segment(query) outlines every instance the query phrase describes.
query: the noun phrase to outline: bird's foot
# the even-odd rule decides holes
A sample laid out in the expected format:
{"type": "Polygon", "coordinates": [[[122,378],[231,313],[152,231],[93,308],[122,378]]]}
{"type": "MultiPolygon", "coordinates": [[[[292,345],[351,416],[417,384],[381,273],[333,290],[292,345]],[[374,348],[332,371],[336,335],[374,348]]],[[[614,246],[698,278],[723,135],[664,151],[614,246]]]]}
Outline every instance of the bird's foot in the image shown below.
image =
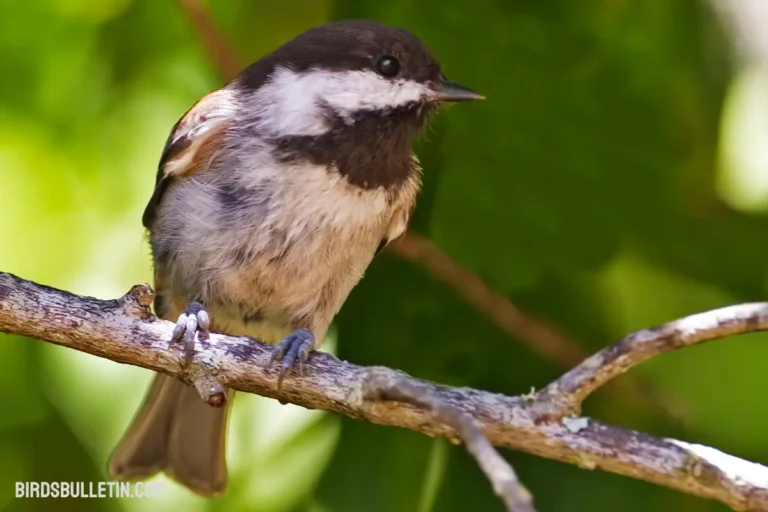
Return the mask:
{"type": "Polygon", "coordinates": [[[280,387],[284,378],[292,369],[297,361],[298,362],[299,372],[303,374],[303,366],[309,356],[315,345],[315,338],[313,334],[310,330],[301,328],[296,330],[287,336],[276,345],[269,363],[271,363],[276,360],[283,361],[278,376],[278,387],[280,387]]]}
{"type": "Polygon", "coordinates": [[[194,353],[194,347],[195,335],[197,334],[199,340],[207,340],[210,333],[210,317],[207,311],[201,303],[197,302],[192,302],[187,307],[184,313],[179,316],[170,341],[170,345],[182,339],[184,340],[184,346],[185,362],[189,361],[194,353]]]}

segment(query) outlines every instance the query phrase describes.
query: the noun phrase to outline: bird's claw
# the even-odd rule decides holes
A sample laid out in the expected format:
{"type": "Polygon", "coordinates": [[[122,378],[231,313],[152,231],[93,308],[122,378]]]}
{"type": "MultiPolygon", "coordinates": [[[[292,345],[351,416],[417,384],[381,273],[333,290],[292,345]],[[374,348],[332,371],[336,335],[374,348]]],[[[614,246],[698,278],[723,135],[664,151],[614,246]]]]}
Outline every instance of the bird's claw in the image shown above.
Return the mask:
{"type": "Polygon", "coordinates": [[[270,364],[276,360],[282,361],[281,367],[278,376],[278,389],[281,385],[284,378],[292,369],[297,361],[298,362],[299,372],[303,373],[304,369],[304,365],[315,345],[315,338],[311,331],[307,329],[298,329],[287,336],[276,345],[270,360],[270,364]]]}
{"type": "Polygon", "coordinates": [[[171,344],[183,339],[184,343],[184,347],[185,361],[189,361],[194,353],[194,347],[195,335],[197,334],[199,340],[204,340],[208,339],[210,332],[210,317],[203,305],[198,302],[192,302],[187,307],[184,313],[179,316],[170,341],[171,344]]]}

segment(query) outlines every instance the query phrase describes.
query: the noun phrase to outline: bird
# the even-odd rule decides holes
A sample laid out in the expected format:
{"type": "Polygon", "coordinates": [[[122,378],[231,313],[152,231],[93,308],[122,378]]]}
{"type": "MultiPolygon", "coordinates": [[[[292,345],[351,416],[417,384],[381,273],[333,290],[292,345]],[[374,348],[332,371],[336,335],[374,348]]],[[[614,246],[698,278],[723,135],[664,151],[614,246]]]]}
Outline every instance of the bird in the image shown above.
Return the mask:
{"type": "MultiPolygon", "coordinates": [[[[342,20],[310,28],[244,69],[235,79],[196,102],[173,127],[161,154],[153,191],[143,215],[154,265],[155,313],[161,318],[177,322],[169,343],[183,343],[186,356],[192,354],[195,340],[204,340],[212,330],[275,344],[272,359],[280,362],[278,383],[320,346],[337,312],[376,254],[405,233],[421,183],[421,166],[411,146],[444,103],[484,99],[480,94],[448,80],[435,56],[417,36],[406,30],[367,20],[342,20]]],[[[156,374],[140,407],[109,459],[108,472],[115,480],[141,480],[162,472],[200,496],[213,496],[226,491],[228,477],[225,454],[227,422],[234,392],[229,389],[224,407],[211,407],[201,399],[194,388],[168,375],[156,374]]]]}

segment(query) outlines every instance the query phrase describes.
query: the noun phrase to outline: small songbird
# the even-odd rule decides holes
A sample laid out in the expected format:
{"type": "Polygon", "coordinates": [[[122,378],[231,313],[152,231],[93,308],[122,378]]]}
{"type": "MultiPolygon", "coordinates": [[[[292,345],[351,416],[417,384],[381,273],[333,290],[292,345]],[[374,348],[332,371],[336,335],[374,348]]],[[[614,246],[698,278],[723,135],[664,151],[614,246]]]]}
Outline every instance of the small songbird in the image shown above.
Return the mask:
{"type": "MultiPolygon", "coordinates": [[[[419,39],[407,31],[368,21],[341,21],[310,29],[250,66],[226,86],[203,97],[175,124],[162,152],[154,190],[142,218],[150,239],[155,271],[157,316],[178,322],[171,342],[183,340],[189,355],[196,338],[205,338],[211,329],[233,335],[246,335],[276,345],[274,358],[281,361],[280,379],[318,347],[338,310],[377,252],[405,232],[420,184],[420,168],[411,144],[441,103],[480,99],[481,95],[446,80],[436,59],[419,39]]],[[[211,407],[201,400],[195,389],[167,376],[157,374],[138,413],[110,458],[109,473],[116,479],[142,479],[162,471],[200,495],[213,495],[226,489],[225,435],[232,390],[224,408],[211,407]]]]}

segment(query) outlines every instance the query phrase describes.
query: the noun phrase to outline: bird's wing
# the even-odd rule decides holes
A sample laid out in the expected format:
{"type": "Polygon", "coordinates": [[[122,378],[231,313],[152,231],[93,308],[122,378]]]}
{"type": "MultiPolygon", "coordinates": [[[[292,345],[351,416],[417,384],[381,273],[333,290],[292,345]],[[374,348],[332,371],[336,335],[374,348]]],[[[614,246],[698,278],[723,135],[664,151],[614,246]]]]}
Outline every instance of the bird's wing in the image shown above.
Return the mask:
{"type": "Polygon", "coordinates": [[[192,174],[209,163],[214,158],[221,139],[222,132],[226,130],[233,118],[235,109],[232,91],[220,89],[205,96],[192,107],[174,126],[164,146],[157,173],[155,189],[145,209],[142,220],[144,226],[149,228],[155,217],[157,207],[170,183],[175,179],[192,174]]]}

